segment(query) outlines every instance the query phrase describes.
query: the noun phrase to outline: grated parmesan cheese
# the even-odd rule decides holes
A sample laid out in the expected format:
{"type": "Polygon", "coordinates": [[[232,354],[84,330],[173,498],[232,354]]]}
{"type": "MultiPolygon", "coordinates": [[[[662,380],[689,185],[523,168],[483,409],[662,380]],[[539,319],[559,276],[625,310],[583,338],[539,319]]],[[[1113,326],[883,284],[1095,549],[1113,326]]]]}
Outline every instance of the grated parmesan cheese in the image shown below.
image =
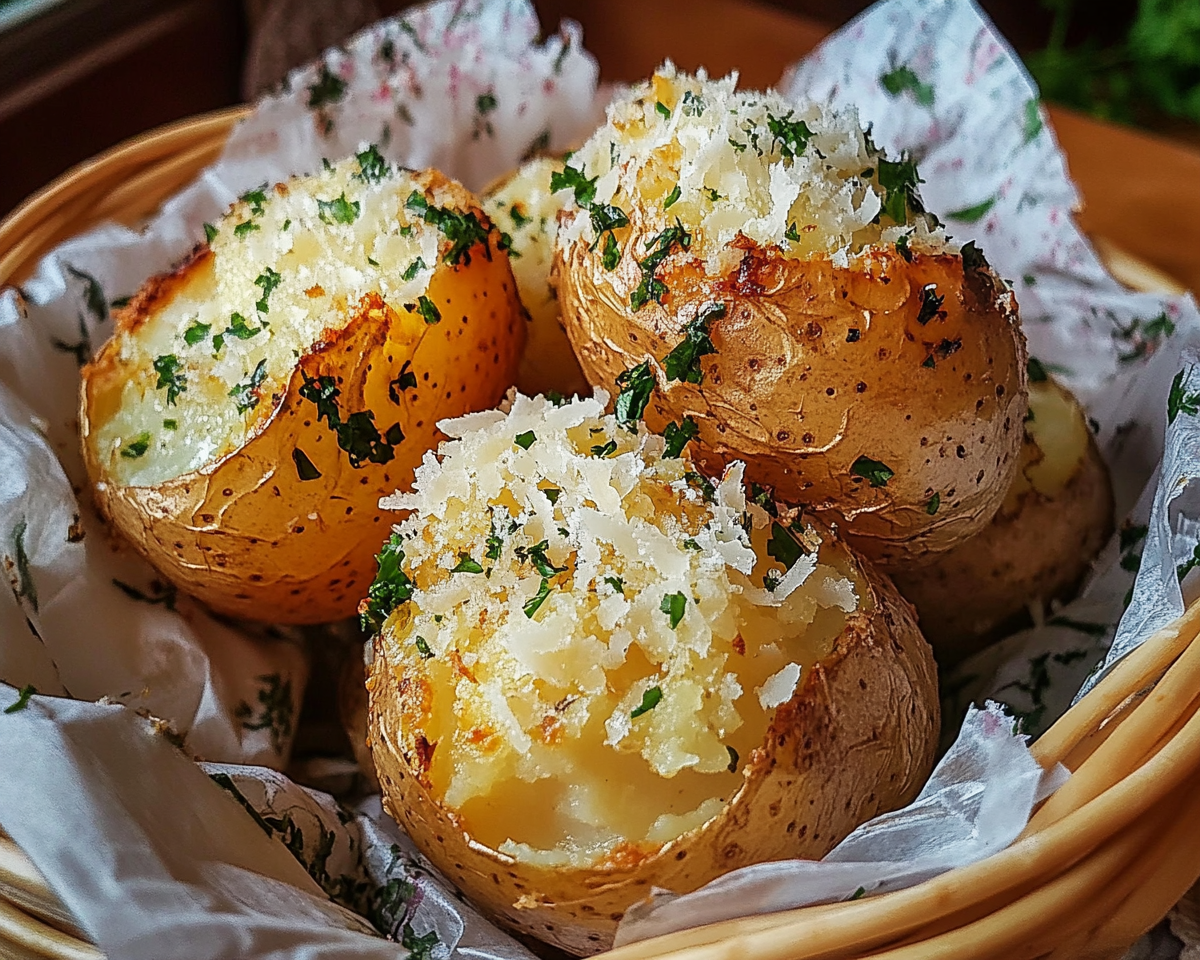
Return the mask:
{"type": "MultiPolygon", "coordinates": [[[[435,745],[429,775],[435,790],[462,819],[472,838],[532,863],[592,863],[621,842],[661,843],[706,821],[731,797],[743,778],[730,769],[732,756],[747,758],[760,745],[774,708],[791,697],[803,672],[827,654],[857,604],[858,588],[848,561],[826,558],[824,547],[794,562],[795,577],[769,556],[765,545],[781,522],[746,503],[740,463],[712,485],[685,458],[663,458],[664,440],[644,429],[630,433],[604,412],[609,398],[597,389],[595,396],[559,405],[513,393],[506,408],[441,423],[449,439],[417,469],[413,490],[383,499],[384,508],[410,512],[395,528],[404,552],[402,570],[412,582],[412,598],[392,613],[380,637],[400,675],[423,677],[433,698],[422,732],[435,745]]],[[[817,532],[808,527],[803,543],[820,544],[817,532]]]]}
{"type": "MultiPolygon", "coordinates": [[[[596,184],[591,210],[611,205],[638,221],[648,237],[679,223],[691,234],[690,254],[704,261],[709,275],[725,275],[740,263],[742,251],[729,246],[739,235],[791,258],[831,255],[840,262],[872,245],[896,243],[902,236],[910,248],[935,252],[945,249],[948,241],[935,218],[922,212],[913,169],[910,202],[892,206],[890,214],[887,202],[906,170],[874,146],[853,109],[838,113],[813,102],[790,103],[777,93],[736,90],[737,74],[710,81],[703,70],[694,75],[683,74],[667,61],[649,81],[636,85],[608,107],[607,121],[569,161],[572,168],[596,184]]],[[[574,202],[578,195],[566,187],[558,193],[574,212],[560,230],[559,243],[598,240],[593,214],[574,202]]]]}

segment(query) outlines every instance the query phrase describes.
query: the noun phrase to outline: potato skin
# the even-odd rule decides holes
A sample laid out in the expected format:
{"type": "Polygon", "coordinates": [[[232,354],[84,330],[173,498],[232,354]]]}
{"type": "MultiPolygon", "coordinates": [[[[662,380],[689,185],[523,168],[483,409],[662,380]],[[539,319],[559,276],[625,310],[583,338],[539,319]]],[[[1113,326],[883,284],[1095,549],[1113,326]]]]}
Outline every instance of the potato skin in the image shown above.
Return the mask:
{"type": "Polygon", "coordinates": [[[935,666],[929,646],[918,631],[913,609],[886,578],[863,564],[865,612],[853,614],[830,655],[810,671],[792,700],[778,708],[761,746],[742,761],[743,785],[715,819],[659,847],[630,845],[618,849],[598,867],[553,869],[523,863],[478,843],[465,833],[457,817],[432,796],[425,773],[434,748],[404,718],[422,710],[423,693],[386,660],[385,645],[377,636],[367,685],[370,692],[370,743],[384,795],[384,806],[428,857],[475,903],[504,925],[583,957],[610,948],[617,924],[626,909],[649,894],[652,885],[686,893],[731,870],[757,862],[787,858],[820,858],[859,824],[880,813],[903,806],[916,796],[932,768],[940,720],[935,666]]]}
{"type": "MultiPolygon", "coordinates": [[[[90,436],[92,415],[102,416],[128,374],[120,361],[119,338],[113,337],[82,371],[80,422],[83,452],[98,510],[163,576],[222,614],[281,623],[322,623],[352,616],[375,574],[375,555],[388,534],[389,520],[377,507],[380,496],[411,485],[413,468],[444,437],[435,427],[440,419],[494,406],[514,380],[527,322],[507,261],[493,230],[489,237],[490,259],[477,247],[468,264],[440,265],[426,294],[439,305],[444,320],[430,327],[416,314],[393,311],[375,294],[350,308],[352,318],[297,361],[284,396],[271,398],[270,408],[240,448],[195,471],[154,486],[127,486],[110,482],[90,436]],[[306,375],[335,377],[343,410],[372,410],[380,432],[397,421],[405,436],[390,462],[352,468],[326,422],[317,419],[315,405],[298,395],[306,375]],[[292,455],[300,448],[322,476],[302,482],[292,455]],[[388,389],[408,361],[419,380],[417,389],[388,389]]],[[[135,330],[151,305],[184,289],[204,266],[207,251],[203,248],[171,275],[154,279],[116,320],[119,330],[135,330]]]]}
{"type": "Polygon", "coordinates": [[[744,241],[738,264],[724,277],[707,278],[700,261],[677,249],[658,271],[669,291],[662,306],[652,301],[635,313],[628,305],[642,274],[636,260],[649,238],[637,227],[637,211],[616,270],[608,272],[582,239],[557,252],[556,273],[565,326],[589,380],[611,389],[617,375],[652,356],[661,362],[705,304],[721,300],[728,309],[709,326],[716,352],[702,358],[703,383],[668,382],[662,368],[645,420],[655,431],[690,414],[700,427],[690,454],[712,472],[734,458],[745,461],[747,479],[774,486],[780,500],[805,504],[883,569],[894,570],[929,561],[984,527],[999,508],[1016,468],[1026,407],[1026,353],[1013,296],[984,264],[966,270],[958,254],[900,256],[892,247],[875,248],[839,267],[827,257],[796,261],[744,241]],[[851,471],[860,456],[886,464],[895,474],[879,487],[851,471]],[[922,314],[923,291],[932,283],[943,300],[938,309],[922,314]],[[933,514],[929,505],[935,493],[941,501],[933,514]]]}
{"type": "Polygon", "coordinates": [[[917,608],[921,627],[942,667],[952,666],[1027,623],[1029,603],[1069,599],[1076,591],[1094,559],[1114,530],[1114,501],[1107,468],[1089,431],[1087,452],[1073,476],[1059,492],[1051,497],[1031,488],[1022,493],[1013,507],[1006,503],[987,527],[972,539],[938,558],[934,564],[894,576],[899,589],[917,608]]]}

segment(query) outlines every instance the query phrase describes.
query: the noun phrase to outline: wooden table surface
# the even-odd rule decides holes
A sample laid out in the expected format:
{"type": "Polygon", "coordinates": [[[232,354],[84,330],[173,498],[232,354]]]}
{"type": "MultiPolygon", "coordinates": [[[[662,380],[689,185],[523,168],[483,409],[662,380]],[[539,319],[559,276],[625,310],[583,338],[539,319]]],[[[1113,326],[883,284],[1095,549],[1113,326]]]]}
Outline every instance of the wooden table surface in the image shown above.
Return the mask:
{"type": "MultiPolygon", "coordinates": [[[[583,24],[585,46],[597,57],[605,80],[631,81],[646,77],[666,57],[689,71],[703,65],[712,76],[738,69],[743,86],[763,88],[777,82],[783,70],[819,42],[830,27],[782,11],[737,0],[534,0],[547,30],[567,16],[583,24]]],[[[1086,201],[1079,220],[1086,231],[1110,238],[1138,257],[1158,266],[1194,291],[1200,291],[1200,151],[1126,127],[1104,123],[1061,108],[1050,107],[1053,126],[1068,157],[1070,170],[1086,201]]]]}

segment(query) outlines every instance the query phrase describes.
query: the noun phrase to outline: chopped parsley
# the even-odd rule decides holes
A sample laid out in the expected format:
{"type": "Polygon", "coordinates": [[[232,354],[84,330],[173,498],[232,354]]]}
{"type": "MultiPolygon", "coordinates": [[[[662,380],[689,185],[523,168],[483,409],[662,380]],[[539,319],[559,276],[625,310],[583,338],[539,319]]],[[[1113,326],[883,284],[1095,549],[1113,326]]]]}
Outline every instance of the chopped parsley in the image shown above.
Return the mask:
{"type": "Polygon", "coordinates": [[[699,489],[706,500],[710,502],[715,501],[715,487],[709,479],[700,473],[689,471],[684,473],[684,480],[691,486],[699,489]]]}
{"type": "Polygon", "coordinates": [[[306,454],[298,448],[294,448],[292,452],[292,458],[297,471],[298,476],[301,481],[308,481],[319,479],[322,475],[306,454]]]}
{"type": "Polygon", "coordinates": [[[716,349],[710,337],[709,326],[712,321],[726,316],[726,305],[722,302],[710,302],[701,308],[696,318],[684,327],[684,339],[664,358],[663,363],[668,380],[699,384],[703,382],[703,374],[699,362],[701,357],[715,353],[716,349]]]}
{"type": "Polygon", "coordinates": [[[266,323],[257,328],[249,327],[244,317],[239,313],[234,312],[231,316],[230,325],[224,332],[225,335],[231,335],[241,340],[248,340],[260,333],[265,329],[266,323]]]}
{"type": "Polygon", "coordinates": [[[692,237],[683,227],[677,217],[677,222],[646,242],[647,255],[637,262],[642,272],[642,279],[631,295],[630,304],[635,312],[652,300],[661,305],[663,296],[667,293],[667,286],[656,277],[656,271],[675,246],[685,250],[690,248],[692,237]]]}
{"type": "Polygon", "coordinates": [[[665,118],[669,120],[672,114],[672,110],[660,101],[656,101],[655,107],[655,111],[665,118]]]}
{"type": "Polygon", "coordinates": [[[620,259],[620,249],[612,232],[605,234],[604,244],[602,252],[602,263],[605,269],[609,271],[615,269],[620,259]]]}
{"type": "Polygon", "coordinates": [[[628,215],[620,207],[609,204],[595,204],[590,207],[590,220],[594,230],[598,233],[615,230],[629,225],[628,215]]]}
{"type": "Polygon", "coordinates": [[[940,493],[935,492],[929,499],[926,504],[926,513],[931,516],[936,515],[940,507],[940,493]]]}
{"type": "Polygon", "coordinates": [[[665,595],[660,603],[660,610],[668,615],[672,631],[676,629],[684,615],[686,604],[686,596],[681,592],[665,595]]]}
{"type": "Polygon", "coordinates": [[[514,550],[519,561],[531,563],[541,576],[545,578],[550,578],[567,570],[567,566],[559,567],[554,565],[547,557],[548,541],[544,540],[531,547],[519,547],[514,550]]]}
{"type": "Polygon", "coordinates": [[[268,299],[270,295],[279,284],[282,278],[280,274],[268,266],[264,272],[255,279],[254,283],[262,289],[262,295],[255,305],[259,313],[269,313],[268,299]]]}
{"type": "Polygon", "coordinates": [[[562,492],[560,489],[551,487],[541,490],[553,507],[556,504],[562,492]]]}
{"type": "Polygon", "coordinates": [[[616,378],[616,383],[620,389],[615,404],[615,414],[619,423],[623,426],[635,430],[637,422],[641,420],[655,386],[655,378],[648,360],[622,373],[616,378]]]}
{"type": "Polygon", "coordinates": [[[415,645],[418,652],[423,659],[431,659],[434,655],[425,638],[419,635],[415,636],[415,645]]]}
{"type": "Polygon", "coordinates": [[[406,309],[410,312],[415,311],[419,313],[427,325],[433,325],[439,323],[442,318],[440,311],[431,299],[424,295],[420,295],[416,305],[406,304],[406,309]]]}
{"type": "Polygon", "coordinates": [[[515,436],[514,443],[518,446],[527,451],[536,440],[536,433],[531,430],[515,436]]]}
{"type": "Polygon", "coordinates": [[[668,209],[676,202],[680,199],[681,193],[681,187],[677,183],[664,200],[663,205],[664,210],[668,209]]]}
{"type": "Polygon", "coordinates": [[[588,210],[594,202],[598,177],[587,178],[582,170],[577,169],[568,164],[560,171],[552,172],[550,180],[550,191],[554,193],[564,189],[569,189],[573,191],[576,204],[588,210]]]}
{"type": "Polygon", "coordinates": [[[153,362],[153,368],[158,376],[155,389],[167,389],[166,400],[167,405],[174,405],[179,394],[186,391],[186,376],[177,356],[173,354],[168,354],[156,358],[153,362]]]}
{"type": "Polygon", "coordinates": [[[696,539],[692,538],[686,538],[683,542],[684,548],[689,550],[700,551],[702,548],[696,539]]]}
{"type": "Polygon", "coordinates": [[[767,115],[767,127],[773,138],[773,143],[779,143],[782,159],[793,159],[803,154],[813,133],[802,120],[792,120],[793,111],[789,111],[783,118],[777,118],[770,114],[767,115]]]}
{"type": "Polygon", "coordinates": [[[523,610],[527,618],[532,619],[534,615],[549,595],[550,591],[550,584],[548,578],[544,577],[540,580],[540,585],[537,593],[523,605],[523,610]]]}
{"type": "Polygon", "coordinates": [[[173,430],[178,430],[178,420],[169,418],[163,420],[163,425],[164,429],[173,430]]]}
{"type": "Polygon", "coordinates": [[[424,221],[437,227],[451,245],[442,258],[444,263],[455,265],[461,262],[467,265],[471,263],[470,249],[477,244],[484,244],[486,254],[490,259],[490,252],[487,248],[488,232],[473,211],[465,213],[447,208],[433,207],[419,190],[413,190],[406,202],[406,209],[421,215],[424,221]]]}
{"type": "Polygon", "coordinates": [[[772,534],[767,546],[768,555],[781,563],[789,571],[806,551],[799,541],[793,536],[792,532],[776,520],[772,524],[772,534]]]}
{"type": "Polygon", "coordinates": [[[686,90],[683,94],[680,109],[684,116],[699,116],[703,114],[705,107],[703,100],[697,94],[690,90],[686,90]]]}
{"type": "Polygon", "coordinates": [[[656,707],[661,701],[663,696],[661,686],[655,685],[644,691],[641,703],[631,713],[631,718],[635,719],[643,715],[656,707]]]}
{"type": "Polygon", "coordinates": [[[904,224],[908,222],[909,213],[924,213],[924,208],[918,193],[918,184],[925,182],[920,179],[915,162],[903,154],[900,160],[892,161],[883,157],[879,157],[878,172],[880,185],[885,189],[885,197],[881,212],[897,224],[904,224]]]}
{"type": "Polygon", "coordinates": [[[936,284],[930,283],[923,287],[921,295],[921,304],[917,317],[917,322],[923,326],[938,316],[945,299],[944,295],[938,296],[936,284]]]}
{"type": "Polygon", "coordinates": [[[259,225],[250,220],[246,220],[236,225],[234,229],[234,233],[236,237],[243,238],[251,232],[261,229],[259,225]]]}
{"type": "Polygon", "coordinates": [[[862,332],[857,328],[849,328],[847,331],[846,342],[851,343],[858,342],[862,332]]]}
{"type": "Polygon", "coordinates": [[[619,594],[623,596],[625,595],[624,583],[622,578],[614,576],[606,576],[603,581],[610,586],[619,594]]]}
{"type": "Polygon", "coordinates": [[[20,690],[17,698],[14,702],[4,709],[4,714],[12,714],[22,710],[26,709],[32,696],[38,693],[36,688],[32,685],[25,685],[20,690]]]}
{"type": "Polygon", "coordinates": [[[798,242],[801,240],[796,223],[792,221],[789,225],[784,235],[784,238],[792,242],[798,242]]]}
{"type": "Polygon", "coordinates": [[[316,82],[308,87],[309,95],[307,106],[314,109],[321,108],[333,103],[337,103],[344,97],[346,90],[346,82],[331,72],[327,64],[322,63],[316,82]]]}
{"type": "Polygon", "coordinates": [[[218,236],[218,229],[212,224],[207,222],[203,224],[206,242],[210,243],[218,236]]]}
{"type": "Polygon", "coordinates": [[[422,257],[418,256],[406,269],[402,275],[403,281],[412,281],[420,270],[425,269],[426,265],[422,257]]]}
{"type": "Polygon", "coordinates": [[[189,345],[194,345],[208,338],[211,330],[211,324],[205,324],[201,323],[197,320],[192,322],[185,330],[183,335],[185,342],[189,345]]]}
{"type": "Polygon", "coordinates": [[[241,195],[240,200],[247,203],[250,207],[252,216],[259,216],[264,212],[266,200],[265,189],[266,185],[265,183],[260,187],[241,195]]]}
{"type": "Polygon", "coordinates": [[[137,459],[143,456],[148,450],[151,440],[151,436],[149,431],[143,431],[125,446],[120,451],[121,457],[127,459],[137,459]]]}
{"type": "Polygon", "coordinates": [[[229,391],[228,396],[234,399],[236,408],[239,412],[244,413],[255,408],[261,400],[260,388],[266,376],[266,358],[260,360],[254,371],[236,385],[229,391]]]}
{"type": "Polygon", "coordinates": [[[378,183],[391,171],[386,160],[378,151],[373,143],[363,151],[356,154],[356,158],[359,164],[360,170],[356,177],[370,183],[378,183]]]}
{"type": "Polygon", "coordinates": [[[478,574],[483,573],[483,569],[482,565],[471,557],[468,553],[463,552],[459,554],[459,560],[455,567],[451,568],[451,573],[461,573],[478,574]]]}
{"type": "Polygon", "coordinates": [[[884,463],[865,456],[859,456],[851,467],[851,473],[867,480],[872,487],[884,487],[895,474],[893,470],[884,463]]]}
{"type": "Polygon", "coordinates": [[[519,203],[513,203],[509,210],[509,214],[515,228],[519,229],[532,221],[532,218],[526,215],[523,211],[519,203]]]}
{"type": "Polygon", "coordinates": [[[1048,374],[1046,368],[1037,358],[1030,356],[1027,361],[1027,371],[1028,379],[1032,382],[1046,382],[1048,379],[1048,374]]]}
{"type": "Polygon", "coordinates": [[[591,447],[591,456],[599,458],[607,458],[617,451],[617,444],[616,439],[612,439],[602,445],[595,445],[591,447]]]}
{"type": "Polygon", "coordinates": [[[413,592],[413,583],[401,568],[404,559],[403,538],[394,532],[376,557],[377,565],[377,575],[368,590],[368,596],[359,606],[360,621],[363,631],[369,634],[378,633],[387,618],[396,607],[410,600],[413,592]]]}
{"type": "Polygon", "coordinates": [[[664,458],[678,458],[689,441],[695,438],[698,434],[698,426],[695,420],[689,416],[685,416],[679,426],[674,422],[668,423],[664,430],[663,435],[665,441],[664,458]]]}
{"type": "Polygon", "coordinates": [[[344,192],[340,196],[333,200],[328,201],[318,200],[318,214],[320,219],[327,224],[351,224],[356,221],[362,208],[358,201],[348,201],[344,192]]]}

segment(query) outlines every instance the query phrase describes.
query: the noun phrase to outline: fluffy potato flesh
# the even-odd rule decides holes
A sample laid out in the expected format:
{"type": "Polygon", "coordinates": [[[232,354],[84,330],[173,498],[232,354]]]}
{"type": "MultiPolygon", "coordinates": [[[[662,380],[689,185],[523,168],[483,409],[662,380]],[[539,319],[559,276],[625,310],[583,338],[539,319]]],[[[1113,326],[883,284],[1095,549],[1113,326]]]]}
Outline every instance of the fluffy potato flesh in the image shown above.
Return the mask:
{"type": "Polygon", "coordinates": [[[714,82],[665,69],[610,108],[609,119],[555,181],[570,203],[558,240],[556,267],[564,323],[589,380],[606,385],[646,361],[656,389],[645,415],[653,430],[692,416],[698,428],[697,460],[711,468],[741,458],[751,480],[774,485],[781,499],[801,502],[839,525],[850,541],[890,570],[930,560],[985,525],[998,508],[1015,470],[1026,403],[1024,347],[1013,298],[974,247],[956,250],[922,208],[912,161],[890,159],[872,145],[853,114],[827,113],[815,104],[789,105],[773,94],[736,92],[730,79],[714,82]]]}
{"type": "Polygon", "coordinates": [[[561,323],[557,295],[550,278],[558,216],[564,200],[550,190],[550,178],[563,169],[564,161],[554,158],[536,158],[523,165],[514,175],[503,181],[483,198],[483,207],[494,223],[510,237],[509,253],[520,296],[530,315],[529,336],[518,373],[517,387],[529,395],[554,392],[567,396],[587,392],[588,385],[561,323]]]}
{"type": "Polygon", "coordinates": [[[921,626],[942,665],[952,665],[1029,622],[1029,607],[1071,598],[1113,529],[1113,498],[1109,475],[1082,410],[1069,392],[1035,367],[1029,388],[1029,408],[1019,469],[996,516],[980,533],[923,568],[898,573],[894,576],[901,593],[917,606],[921,626]]]}
{"type": "Polygon", "coordinates": [[[522,342],[524,315],[498,234],[466,190],[438,174],[392,170],[371,150],[317,174],[246,194],[215,227],[215,234],[173,273],[151,279],[117,319],[117,332],[84,370],[81,405],[82,442],[98,506],[167,578],[224,613],[285,622],[319,622],[350,615],[373,573],[373,556],[387,535],[376,503],[381,492],[411,483],[411,471],[439,437],[436,420],[494,404],[512,382],[522,342]]]}
{"type": "Polygon", "coordinates": [[[507,923],[580,954],[607,947],[621,912],[655,884],[690,890],[732,867],[782,856],[818,856],[869,815],[908,800],[930,769],[937,711],[930,653],[889,585],[882,589],[844,547],[792,515],[774,516],[745,497],[739,464],[714,484],[645,430],[629,432],[603,413],[604,397],[559,406],[517,395],[509,413],[477,414],[444,428],[457,438],[419,468],[414,491],[388,503],[409,513],[386,548],[367,612],[378,633],[370,673],[372,750],[389,807],[421,847],[469,894],[507,923]],[[846,706],[836,721],[826,713],[830,679],[869,649],[870,683],[851,694],[859,702],[869,688],[877,701],[846,706]],[[862,755],[830,779],[821,745],[840,726],[848,740],[828,752],[862,755]]]}

